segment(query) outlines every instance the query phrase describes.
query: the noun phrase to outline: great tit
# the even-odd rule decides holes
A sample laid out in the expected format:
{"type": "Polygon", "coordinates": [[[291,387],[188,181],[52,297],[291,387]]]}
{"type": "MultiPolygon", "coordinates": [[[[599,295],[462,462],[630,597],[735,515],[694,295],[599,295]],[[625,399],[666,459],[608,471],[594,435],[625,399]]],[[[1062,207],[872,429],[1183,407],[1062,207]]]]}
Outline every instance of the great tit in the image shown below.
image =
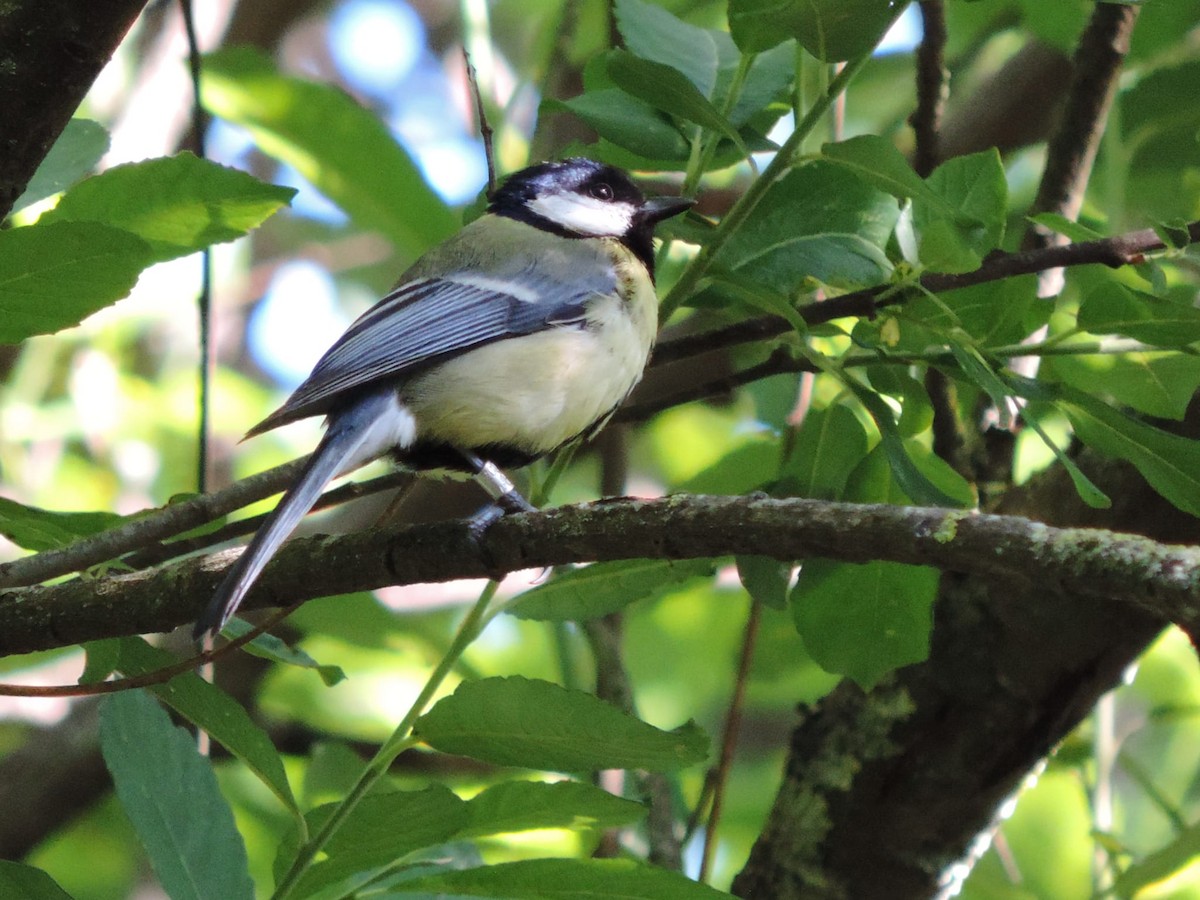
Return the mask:
{"type": "Polygon", "coordinates": [[[654,283],[653,234],[656,224],[689,208],[693,201],[681,198],[646,198],[625,172],[586,158],[538,164],[511,175],[493,195],[484,215],[420,258],[400,279],[394,289],[350,326],[283,405],[247,433],[247,438],[300,419],[324,413],[327,430],[305,468],[228,573],[194,628],[196,638],[221,631],[274,553],[332,479],[386,454],[412,470],[449,469],[472,473],[504,512],[530,508],[499,468],[525,465],[578,437],[598,430],[639,381],[657,333],[658,307],[654,283]]]}

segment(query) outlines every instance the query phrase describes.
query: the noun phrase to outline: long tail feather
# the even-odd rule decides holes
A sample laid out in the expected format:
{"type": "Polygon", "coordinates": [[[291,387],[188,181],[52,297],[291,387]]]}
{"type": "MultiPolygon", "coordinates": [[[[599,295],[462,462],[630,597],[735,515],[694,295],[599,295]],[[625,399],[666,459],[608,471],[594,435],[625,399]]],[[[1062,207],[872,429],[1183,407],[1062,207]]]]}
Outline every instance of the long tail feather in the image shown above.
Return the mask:
{"type": "Polygon", "coordinates": [[[283,542],[311,509],[328,483],[336,477],[377,456],[386,449],[386,442],[380,442],[377,426],[389,407],[396,409],[394,398],[375,395],[332,420],[324,437],[300,475],[253,538],[243,553],[230,569],[204,612],[194,626],[193,637],[198,640],[206,634],[216,635],[234,614],[264,568],[283,542]]]}

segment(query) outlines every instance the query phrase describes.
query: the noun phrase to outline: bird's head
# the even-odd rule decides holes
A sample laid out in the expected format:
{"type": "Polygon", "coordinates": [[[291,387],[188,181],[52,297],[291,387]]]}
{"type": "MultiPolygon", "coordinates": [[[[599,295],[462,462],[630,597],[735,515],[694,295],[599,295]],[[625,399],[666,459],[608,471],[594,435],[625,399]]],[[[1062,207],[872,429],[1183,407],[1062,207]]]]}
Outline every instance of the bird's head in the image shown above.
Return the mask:
{"type": "Polygon", "coordinates": [[[641,238],[648,243],[656,223],[689,209],[694,201],[678,197],[647,198],[624,171],[589,159],[576,157],[560,161],[542,163],[519,171],[508,177],[492,198],[490,212],[515,218],[568,237],[610,237],[626,240],[641,238]]]}

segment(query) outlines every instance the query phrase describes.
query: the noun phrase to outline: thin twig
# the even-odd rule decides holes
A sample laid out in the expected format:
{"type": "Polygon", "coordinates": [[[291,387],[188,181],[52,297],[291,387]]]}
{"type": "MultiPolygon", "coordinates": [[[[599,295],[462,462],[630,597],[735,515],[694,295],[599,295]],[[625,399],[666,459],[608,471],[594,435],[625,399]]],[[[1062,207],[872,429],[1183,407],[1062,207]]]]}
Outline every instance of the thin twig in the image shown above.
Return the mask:
{"type": "Polygon", "coordinates": [[[484,146],[488,175],[486,195],[489,200],[493,197],[497,186],[497,178],[494,158],[493,141],[494,132],[487,118],[477,72],[471,60],[469,52],[464,46],[463,55],[467,78],[473,97],[480,134],[484,146]]]}
{"type": "Polygon", "coordinates": [[[909,120],[914,132],[915,142],[913,165],[916,172],[923,177],[928,177],[940,161],[939,149],[941,120],[948,90],[949,74],[944,61],[947,33],[943,0],[920,0],[919,6],[923,24],[923,36],[916,52],[916,81],[917,105],[909,120]]]}
{"type": "Polygon", "coordinates": [[[245,645],[283,621],[304,602],[300,601],[288,607],[277,609],[246,633],[215,648],[208,648],[193,656],[156,670],[133,676],[86,684],[40,685],[0,684],[0,696],[12,696],[41,698],[62,697],[80,697],[101,695],[166,683],[177,676],[210,664],[245,645]]]}
{"type": "Polygon", "coordinates": [[[751,600],[743,638],[737,673],[726,719],[722,732],[722,739],[719,759],[710,774],[712,801],[706,828],[698,880],[702,882],[706,881],[716,843],[716,836],[723,807],[724,790],[732,767],[745,701],[750,669],[753,660],[761,619],[761,603],[751,600]]]}

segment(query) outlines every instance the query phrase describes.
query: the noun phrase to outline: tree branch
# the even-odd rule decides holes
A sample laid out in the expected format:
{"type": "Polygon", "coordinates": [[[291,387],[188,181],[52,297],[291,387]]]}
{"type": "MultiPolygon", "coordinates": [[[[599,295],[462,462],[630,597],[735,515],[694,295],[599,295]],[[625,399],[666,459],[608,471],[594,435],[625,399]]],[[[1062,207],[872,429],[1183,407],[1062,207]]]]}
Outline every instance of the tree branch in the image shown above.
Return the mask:
{"type": "Polygon", "coordinates": [[[3,63],[0,67],[0,107],[4,112],[0,132],[4,149],[0,156],[0,220],[8,214],[39,165],[144,6],[147,0],[112,0],[100,4],[75,0],[15,0],[0,6],[0,46],[3,50],[3,63]]]}
{"type": "MultiPolygon", "coordinates": [[[[1200,548],[1168,546],[1138,537],[1097,530],[1054,529],[1019,517],[980,515],[960,510],[832,503],[813,500],[676,496],[662,499],[601,502],[507,517],[492,526],[479,547],[462,521],[293,541],[275,558],[244,607],[288,606],[298,600],[389,586],[486,576],[533,567],[633,558],[686,559],[752,552],[790,561],[815,556],[851,562],[887,560],[1053,587],[1059,591],[1135,605],[1167,620],[1193,621],[1200,617],[1200,548]]],[[[193,619],[205,605],[234,554],[225,552],[156,570],[17,590],[0,595],[0,654],[24,653],[106,637],[168,630],[193,619]]]]}
{"type": "MultiPolygon", "coordinates": [[[[1167,250],[1168,246],[1154,229],[1143,229],[1104,239],[993,254],[975,271],[961,274],[931,273],[920,278],[920,286],[935,293],[957,289],[1043,271],[1051,268],[1098,264],[1114,268],[1141,263],[1146,255],[1167,250]]],[[[651,365],[663,365],[681,359],[744,343],[769,339],[791,331],[792,325],[780,317],[761,317],[743,321],[730,326],[662,342],[654,352],[651,365]]],[[[874,315],[877,307],[902,302],[901,293],[885,298],[884,294],[897,286],[879,285],[799,307],[799,311],[809,327],[843,317],[874,315]]],[[[1200,220],[1180,228],[1176,244],[1200,241],[1200,220]]]]}

